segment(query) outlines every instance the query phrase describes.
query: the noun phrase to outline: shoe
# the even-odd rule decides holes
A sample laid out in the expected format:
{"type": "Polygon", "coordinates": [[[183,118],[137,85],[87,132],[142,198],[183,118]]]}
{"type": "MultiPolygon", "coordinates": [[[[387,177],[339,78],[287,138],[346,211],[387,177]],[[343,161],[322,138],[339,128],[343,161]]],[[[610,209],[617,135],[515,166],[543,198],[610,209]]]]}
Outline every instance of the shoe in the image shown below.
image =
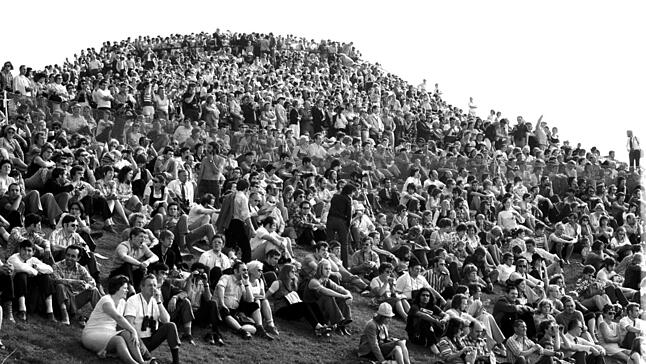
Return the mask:
{"type": "Polygon", "coordinates": [[[213,335],[214,334],[209,333],[204,336],[204,340],[210,345],[215,345],[215,341],[213,335]]]}
{"type": "Polygon", "coordinates": [[[257,326],[256,329],[256,335],[257,335],[270,341],[276,340],[275,339],[275,338],[269,334],[267,332],[264,328],[263,326],[257,326]]]}
{"type": "Polygon", "coordinates": [[[271,325],[267,327],[266,331],[271,335],[275,336],[279,336],[279,332],[275,326],[273,325],[271,325]]]}
{"type": "Polygon", "coordinates": [[[250,340],[252,337],[252,335],[248,332],[241,328],[241,329],[238,330],[237,333],[242,339],[246,340],[250,340]]]}
{"type": "Polygon", "coordinates": [[[315,336],[320,337],[330,337],[330,333],[331,329],[330,328],[326,326],[321,326],[323,327],[315,328],[315,336]]]}
{"type": "Polygon", "coordinates": [[[25,322],[27,321],[27,315],[26,311],[18,311],[17,315],[18,320],[25,322]]]}
{"type": "Polygon", "coordinates": [[[359,294],[363,297],[371,297],[372,295],[371,291],[367,289],[363,291],[359,294]]]}
{"type": "Polygon", "coordinates": [[[213,333],[211,334],[211,338],[212,340],[214,345],[220,346],[224,346],[225,344],[223,340],[219,334],[217,333],[213,333]]]}
{"type": "Polygon", "coordinates": [[[79,316],[77,320],[78,323],[81,328],[85,328],[87,320],[88,319],[84,316],[79,316]]]}
{"type": "Polygon", "coordinates": [[[6,348],[6,347],[1,341],[0,343],[0,350],[5,350],[6,348]]]}
{"type": "Polygon", "coordinates": [[[347,326],[348,325],[354,321],[351,319],[344,319],[338,323],[338,326],[343,327],[347,326]]]}
{"type": "Polygon", "coordinates": [[[345,327],[343,327],[339,330],[342,331],[343,335],[351,336],[352,335],[350,331],[345,327]]]}
{"type": "Polygon", "coordinates": [[[196,346],[196,344],[192,336],[193,335],[188,334],[184,334],[180,339],[182,342],[186,342],[193,346],[196,346]]]}
{"type": "MultiPolygon", "coordinates": [[[[58,322],[55,317],[53,313],[48,313],[47,316],[47,320],[51,321],[52,322],[58,322]]],[[[69,317],[67,320],[69,326],[69,317]]]]}
{"type": "Polygon", "coordinates": [[[341,326],[337,326],[335,331],[340,335],[342,336],[346,335],[346,333],[345,328],[341,326]]]}

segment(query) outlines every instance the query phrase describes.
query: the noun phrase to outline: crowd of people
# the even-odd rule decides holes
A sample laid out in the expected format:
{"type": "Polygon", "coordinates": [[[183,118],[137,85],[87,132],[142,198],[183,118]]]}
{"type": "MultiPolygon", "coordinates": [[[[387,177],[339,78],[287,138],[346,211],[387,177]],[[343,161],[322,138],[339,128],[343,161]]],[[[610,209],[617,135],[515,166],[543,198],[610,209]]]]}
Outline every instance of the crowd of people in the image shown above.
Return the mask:
{"type": "Polygon", "coordinates": [[[102,357],[115,354],[125,363],[157,362],[152,352],[166,340],[175,363],[180,363],[179,345],[198,345],[193,336],[193,323],[206,327],[205,344],[226,346],[225,328],[242,338],[276,340],[280,335],[275,319],[307,321],[314,336],[351,335],[355,296],[378,309],[360,336],[358,355],[382,362],[410,363],[409,345],[425,346],[437,361],[448,363],[508,363],[603,362],[608,358],[628,363],[642,363],[644,284],[644,188],[639,183],[639,141],[629,132],[630,165],[617,161],[612,150],[608,155],[560,140],[557,128],[518,116],[514,125],[498,110],[480,116],[473,98],[465,111],[444,101],[438,85],[413,85],[362,59],[353,44],[265,34],[220,33],[135,38],[83,50],[61,64],[36,71],[22,64],[16,74],[10,61],[0,71],[0,85],[6,96],[0,141],[0,228],[5,262],[0,267],[0,290],[4,320],[28,320],[29,315],[42,314],[52,321],[82,326],[82,345],[102,357]],[[387,324],[395,315],[406,323],[407,339],[390,337],[387,324]],[[97,252],[115,239],[121,241],[108,257],[97,252]],[[92,312],[88,319],[80,314],[88,304],[92,312]]]}

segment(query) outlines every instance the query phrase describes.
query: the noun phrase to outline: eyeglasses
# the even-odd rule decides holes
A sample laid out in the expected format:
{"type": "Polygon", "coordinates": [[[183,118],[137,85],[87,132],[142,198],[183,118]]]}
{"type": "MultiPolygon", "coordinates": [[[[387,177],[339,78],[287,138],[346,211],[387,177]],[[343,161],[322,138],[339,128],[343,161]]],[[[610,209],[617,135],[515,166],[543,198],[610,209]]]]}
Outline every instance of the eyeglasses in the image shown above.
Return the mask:
{"type": "Polygon", "coordinates": [[[527,267],[527,265],[525,264],[522,264],[518,265],[518,267],[527,267]]]}
{"type": "Polygon", "coordinates": [[[80,225],[76,224],[67,224],[71,227],[77,227],[80,225]]]}
{"type": "Polygon", "coordinates": [[[428,294],[421,294],[420,297],[430,297],[430,295],[428,294]]]}

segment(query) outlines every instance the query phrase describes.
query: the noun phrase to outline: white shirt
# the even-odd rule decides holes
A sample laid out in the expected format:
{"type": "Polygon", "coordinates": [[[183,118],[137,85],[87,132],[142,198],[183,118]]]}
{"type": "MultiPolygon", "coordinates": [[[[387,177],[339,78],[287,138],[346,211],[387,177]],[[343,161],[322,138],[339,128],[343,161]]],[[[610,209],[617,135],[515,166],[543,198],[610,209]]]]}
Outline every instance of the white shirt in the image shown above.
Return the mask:
{"type": "Polygon", "coordinates": [[[156,299],[151,297],[147,304],[141,293],[132,296],[127,300],[124,314],[124,318],[129,316],[134,317],[134,322],[133,326],[135,327],[140,338],[147,338],[152,336],[152,332],[149,327],[144,331],[140,331],[144,316],[152,317],[155,321],[159,319],[160,314],[156,299]]]}
{"type": "Polygon", "coordinates": [[[7,264],[13,265],[14,269],[14,273],[27,273],[31,275],[37,275],[38,273],[45,274],[49,274],[53,273],[53,268],[39,260],[38,258],[32,257],[24,261],[20,258],[20,253],[16,253],[7,258],[7,264]]]}
{"type": "MultiPolygon", "coordinates": [[[[188,181],[184,183],[185,196],[184,197],[189,204],[189,206],[194,204],[194,190],[193,183],[188,181]]],[[[182,196],[182,183],[179,179],[175,179],[170,182],[167,187],[168,190],[171,191],[181,198],[182,196]]]]}
{"type": "Polygon", "coordinates": [[[221,252],[217,252],[210,250],[201,254],[199,259],[199,263],[203,264],[210,269],[216,267],[220,267],[222,271],[231,267],[231,261],[226,255],[221,252]]]}
{"type": "Polygon", "coordinates": [[[95,103],[97,104],[97,108],[111,108],[111,100],[105,100],[104,98],[112,95],[109,89],[103,90],[99,88],[99,89],[95,90],[93,94],[93,98],[95,103]]]}
{"type": "Polygon", "coordinates": [[[408,299],[412,299],[412,292],[426,287],[427,288],[431,286],[424,277],[420,274],[414,279],[406,272],[396,280],[396,291],[401,293],[408,299]]]}

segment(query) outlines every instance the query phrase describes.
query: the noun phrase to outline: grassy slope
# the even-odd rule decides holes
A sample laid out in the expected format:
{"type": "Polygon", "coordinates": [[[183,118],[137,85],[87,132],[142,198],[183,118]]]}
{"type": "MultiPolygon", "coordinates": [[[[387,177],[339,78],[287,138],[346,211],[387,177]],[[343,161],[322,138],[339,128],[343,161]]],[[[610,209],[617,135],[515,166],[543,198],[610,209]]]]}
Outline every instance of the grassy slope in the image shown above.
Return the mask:
{"type": "MultiPolygon", "coordinates": [[[[352,337],[334,335],[326,339],[317,339],[305,322],[287,322],[277,319],[277,326],[281,333],[279,340],[272,342],[256,338],[249,341],[244,341],[225,329],[223,338],[227,344],[224,348],[207,346],[201,339],[206,331],[202,328],[194,328],[197,347],[184,345],[179,352],[184,363],[257,363],[264,362],[287,363],[354,363],[367,362],[357,359],[356,349],[363,326],[371,317],[375,310],[370,305],[368,299],[355,295],[355,300],[352,306],[354,321],[350,326],[352,337]]],[[[120,361],[112,359],[100,360],[92,353],[84,349],[80,343],[81,329],[74,326],[70,327],[46,322],[40,317],[30,316],[28,323],[4,323],[0,337],[8,348],[0,353],[0,363],[12,353],[5,363],[67,363],[116,363],[120,361]]],[[[110,257],[119,241],[113,234],[99,239],[97,252],[110,257]]],[[[418,363],[431,362],[431,357],[426,349],[409,344],[412,360],[418,363]]],[[[395,319],[391,324],[391,335],[400,338],[406,338],[403,321],[395,319]]],[[[171,363],[170,354],[165,343],[153,353],[164,362],[171,363]]],[[[570,282],[581,270],[581,265],[570,265],[566,270],[570,282]]],[[[109,261],[102,261],[102,270],[105,274],[112,268],[109,261]]],[[[86,306],[84,314],[89,315],[89,310],[86,306]]]]}

